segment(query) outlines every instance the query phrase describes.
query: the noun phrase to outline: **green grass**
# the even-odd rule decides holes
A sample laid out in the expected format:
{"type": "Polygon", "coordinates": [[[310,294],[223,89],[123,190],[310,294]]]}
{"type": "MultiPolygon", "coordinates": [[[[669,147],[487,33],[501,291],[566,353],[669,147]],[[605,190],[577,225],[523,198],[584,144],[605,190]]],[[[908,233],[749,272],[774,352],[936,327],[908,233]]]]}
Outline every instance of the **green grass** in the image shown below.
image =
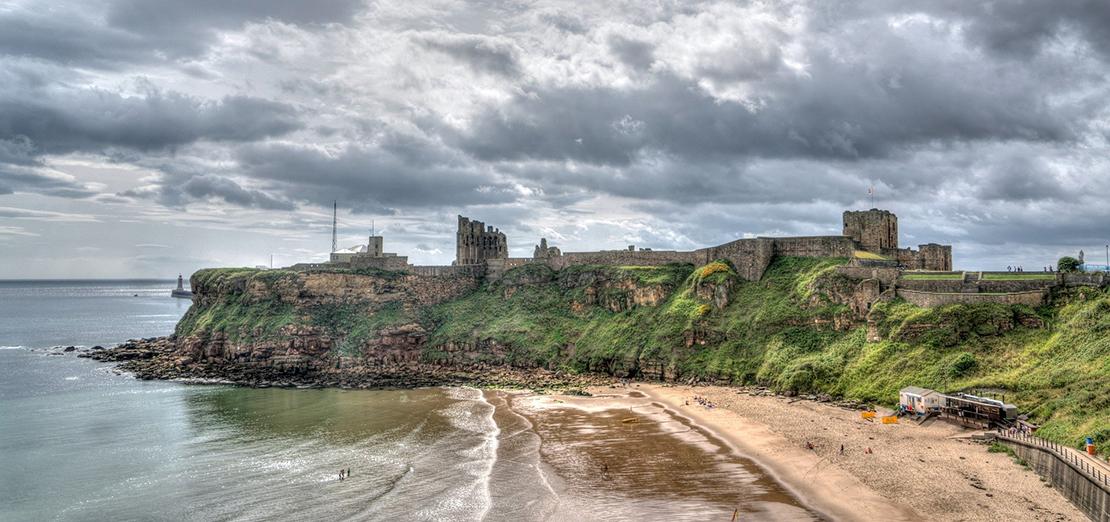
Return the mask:
{"type": "Polygon", "coordinates": [[[963,274],[933,273],[919,273],[905,272],[901,275],[901,279],[911,281],[945,280],[963,280],[963,274]]]}
{"type": "Polygon", "coordinates": [[[218,333],[224,334],[232,342],[247,338],[260,339],[272,339],[278,336],[282,327],[295,323],[294,304],[283,301],[277,290],[282,284],[294,284],[297,274],[289,271],[232,268],[202,270],[193,275],[194,289],[217,289],[221,298],[210,304],[194,303],[175,327],[175,333],[180,336],[195,335],[205,337],[218,333]]]}
{"type": "MultiPolygon", "coordinates": [[[[900,387],[915,385],[950,392],[973,389],[996,389],[1042,425],[1041,436],[1078,448],[1088,435],[1101,447],[1110,446],[1110,292],[1085,287],[1056,293],[1056,305],[1039,308],[986,303],[922,309],[903,301],[877,303],[869,316],[882,341],[867,343],[867,324],[853,318],[840,296],[850,295],[857,283],[835,271],[846,259],[775,258],[759,282],[743,281],[726,261],[699,267],[678,264],[658,267],[573,266],[557,272],[544,265],[530,264],[508,271],[500,281],[439,305],[407,311],[398,305],[343,304],[300,309],[284,303],[281,294],[296,286],[296,274],[236,269],[201,272],[195,278],[203,285],[222,288],[219,301],[191,308],[178,326],[179,334],[225,332],[230,336],[273,337],[288,323],[324,328],[337,339],[336,354],[354,355],[387,326],[418,320],[430,334],[423,355],[428,360],[449,361],[458,354],[447,344],[479,346],[481,361],[623,376],[763,384],[779,390],[828,393],[869,402],[893,405],[900,387]],[[714,302],[723,292],[729,302],[722,309],[714,302]],[[1045,324],[1041,329],[1022,324],[1045,324]]],[[[959,274],[910,273],[907,278],[960,278],[959,274]]]]}
{"type": "Polygon", "coordinates": [[[1055,274],[1051,273],[1029,273],[1016,272],[1012,273],[986,273],[982,274],[982,280],[1007,280],[1026,281],[1030,280],[1047,281],[1054,281],[1056,278],[1055,274]]]}
{"type": "Polygon", "coordinates": [[[889,260],[889,258],[883,256],[875,253],[866,251],[857,250],[853,252],[853,257],[862,259],[877,260],[889,260]]]}

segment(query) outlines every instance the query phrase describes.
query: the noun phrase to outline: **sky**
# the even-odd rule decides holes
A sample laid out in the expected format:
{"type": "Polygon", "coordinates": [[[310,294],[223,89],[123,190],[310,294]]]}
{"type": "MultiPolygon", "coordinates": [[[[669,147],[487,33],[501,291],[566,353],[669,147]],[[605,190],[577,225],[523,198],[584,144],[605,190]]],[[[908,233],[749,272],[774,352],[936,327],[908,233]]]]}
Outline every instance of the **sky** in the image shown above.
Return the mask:
{"type": "Polygon", "coordinates": [[[174,277],[203,267],[269,265],[324,260],[331,247],[331,205],[338,200],[340,248],[364,242],[373,224],[387,248],[419,264],[450,264],[458,213],[504,230],[513,256],[529,256],[541,236],[566,251],[624,248],[693,249],[743,237],[840,234],[842,211],[878,207],[897,213],[903,247],[932,242],[953,244],[956,268],[1037,270],[1081,249],[1099,262],[1110,239],[1110,3],[1104,0],[904,1],[884,0],[574,2],[555,0],[479,1],[267,0],[110,0],[0,1],[0,278],[174,277]]]}

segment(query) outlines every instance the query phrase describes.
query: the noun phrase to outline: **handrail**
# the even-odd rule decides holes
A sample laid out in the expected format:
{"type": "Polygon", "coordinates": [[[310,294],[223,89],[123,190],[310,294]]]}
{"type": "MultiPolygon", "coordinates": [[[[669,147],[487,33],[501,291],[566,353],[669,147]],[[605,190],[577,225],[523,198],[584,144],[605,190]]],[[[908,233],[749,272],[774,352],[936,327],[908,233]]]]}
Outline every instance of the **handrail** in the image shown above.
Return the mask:
{"type": "Polygon", "coordinates": [[[1088,458],[1075,450],[1047,440],[1042,438],[1020,433],[1014,434],[1005,433],[1000,430],[996,433],[997,437],[1042,448],[1064,461],[1071,464],[1077,469],[1083,472],[1090,478],[1110,489],[1110,474],[1092,464],[1088,458]]]}

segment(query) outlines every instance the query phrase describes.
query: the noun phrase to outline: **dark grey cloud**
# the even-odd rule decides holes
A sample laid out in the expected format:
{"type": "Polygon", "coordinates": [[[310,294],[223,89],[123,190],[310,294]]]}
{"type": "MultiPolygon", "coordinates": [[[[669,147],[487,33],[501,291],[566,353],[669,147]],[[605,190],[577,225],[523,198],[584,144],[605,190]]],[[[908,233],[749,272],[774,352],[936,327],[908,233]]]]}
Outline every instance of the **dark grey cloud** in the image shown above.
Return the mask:
{"type": "Polygon", "coordinates": [[[424,48],[443,53],[467,64],[477,71],[509,77],[517,77],[520,73],[518,50],[510,41],[481,35],[464,35],[437,33],[421,35],[415,39],[424,48]]]}
{"type": "Polygon", "coordinates": [[[245,189],[237,183],[229,179],[214,175],[201,175],[190,178],[181,185],[182,192],[195,199],[218,198],[233,205],[245,207],[251,207],[274,210],[291,210],[295,207],[291,202],[278,199],[262,191],[245,189]]]}
{"type": "MultiPolygon", "coordinates": [[[[125,202],[159,217],[182,215],[197,227],[230,228],[227,207],[252,224],[276,221],[291,252],[325,248],[295,242],[295,232],[327,233],[323,208],[338,199],[342,207],[392,222],[390,244],[424,262],[449,259],[453,214],[466,213],[509,231],[513,252],[527,254],[540,234],[560,235],[572,248],[617,248],[628,242],[659,248],[704,246],[750,235],[836,233],[842,209],[879,206],[900,214],[904,242],[950,241],[976,260],[1005,259],[1027,242],[1053,252],[1096,241],[1110,216],[1105,210],[1110,86],[1104,73],[1110,54],[1110,3],[1092,0],[905,3],[885,0],[758,2],[699,1],[584,4],[477,2],[368,2],[96,0],[27,3],[13,0],[0,9],[0,193],[2,206],[35,208],[45,195],[75,198],[52,210],[96,214],[125,202]],[[873,204],[865,193],[872,184],[878,191],[873,204]]],[[[365,216],[350,216],[352,229],[362,227],[365,216]]],[[[41,221],[23,219],[32,235],[41,221]]]]}
{"type": "Polygon", "coordinates": [[[920,8],[937,10],[940,14],[960,16],[969,23],[965,35],[972,41],[982,45],[991,50],[1019,57],[1026,57],[1039,51],[1047,44],[1057,42],[1070,33],[1089,43],[1093,49],[1110,57],[1110,3],[1100,0],[995,0],[980,2],[963,2],[956,0],[949,0],[931,8],[927,5],[920,8]]]}
{"type": "Polygon", "coordinates": [[[626,37],[618,34],[614,34],[609,37],[608,44],[611,51],[626,65],[637,70],[647,70],[651,65],[654,59],[653,55],[654,47],[651,43],[626,37]]]}
{"type": "Polygon", "coordinates": [[[349,22],[363,7],[362,0],[327,0],[309,3],[296,0],[202,0],[183,2],[172,0],[90,0],[77,2],[60,2],[46,10],[42,6],[11,9],[0,15],[0,54],[31,57],[86,67],[116,69],[131,63],[175,60],[204,54],[222,30],[237,29],[250,22],[277,21],[296,25],[315,26],[349,22]]]}
{"type": "Polygon", "coordinates": [[[421,142],[396,138],[381,146],[352,146],[336,151],[284,144],[257,145],[242,147],[236,154],[243,173],[281,188],[284,193],[299,200],[322,205],[339,198],[356,210],[369,213],[392,213],[401,208],[474,205],[514,201],[517,196],[509,186],[492,175],[490,171],[448,159],[446,153],[421,142]]]}
{"type": "Polygon", "coordinates": [[[95,89],[77,89],[59,92],[0,93],[0,139],[29,139],[39,154],[53,154],[118,147],[142,150],[155,150],[178,146],[201,140],[222,141],[250,141],[283,134],[302,127],[295,109],[287,104],[245,96],[231,96],[212,101],[172,92],[150,92],[143,96],[125,96],[118,93],[95,89]]]}
{"type": "Polygon", "coordinates": [[[644,151],[659,151],[685,158],[786,158],[793,157],[847,159],[882,157],[900,149],[931,143],[976,140],[1067,140],[1074,132],[1064,113],[1050,110],[1025,77],[1009,84],[970,84],[927,70],[904,70],[897,88],[885,84],[862,68],[846,68],[830,64],[816,65],[810,78],[785,84],[756,111],[743,104],[715,99],[690,81],[661,73],[645,88],[625,89],[606,87],[542,87],[514,98],[510,104],[486,112],[473,125],[453,138],[460,147],[483,160],[573,160],[596,164],[629,165],[644,151]]]}

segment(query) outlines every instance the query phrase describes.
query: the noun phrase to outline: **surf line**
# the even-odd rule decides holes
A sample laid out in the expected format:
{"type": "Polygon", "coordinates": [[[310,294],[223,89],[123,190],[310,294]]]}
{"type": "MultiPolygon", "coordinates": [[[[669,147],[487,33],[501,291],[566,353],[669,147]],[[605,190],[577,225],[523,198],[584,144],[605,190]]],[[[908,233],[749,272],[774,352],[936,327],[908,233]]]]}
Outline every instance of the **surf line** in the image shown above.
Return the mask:
{"type": "Polygon", "coordinates": [[[464,387],[477,393],[477,401],[483,403],[488,409],[487,421],[489,430],[485,432],[483,444],[489,453],[488,464],[480,477],[484,493],[484,500],[482,508],[477,519],[484,520],[492,508],[492,501],[491,482],[493,469],[496,462],[499,448],[499,438],[501,431],[494,418],[496,407],[486,399],[485,394],[482,390],[476,388],[464,387]]]}

